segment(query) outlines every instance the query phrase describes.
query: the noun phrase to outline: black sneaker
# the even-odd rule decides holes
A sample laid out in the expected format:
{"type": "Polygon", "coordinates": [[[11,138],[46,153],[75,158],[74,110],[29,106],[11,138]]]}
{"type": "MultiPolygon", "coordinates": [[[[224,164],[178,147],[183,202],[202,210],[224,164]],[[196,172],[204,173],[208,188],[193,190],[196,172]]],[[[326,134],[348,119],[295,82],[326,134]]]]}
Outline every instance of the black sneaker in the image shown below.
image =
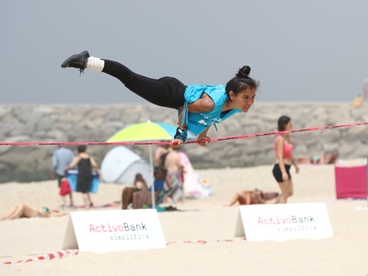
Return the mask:
{"type": "Polygon", "coordinates": [[[63,62],[61,66],[62,68],[66,68],[71,67],[79,69],[81,74],[83,72],[87,65],[87,61],[90,56],[88,52],[89,51],[84,51],[79,54],[73,55],[71,56],[63,62]]]}

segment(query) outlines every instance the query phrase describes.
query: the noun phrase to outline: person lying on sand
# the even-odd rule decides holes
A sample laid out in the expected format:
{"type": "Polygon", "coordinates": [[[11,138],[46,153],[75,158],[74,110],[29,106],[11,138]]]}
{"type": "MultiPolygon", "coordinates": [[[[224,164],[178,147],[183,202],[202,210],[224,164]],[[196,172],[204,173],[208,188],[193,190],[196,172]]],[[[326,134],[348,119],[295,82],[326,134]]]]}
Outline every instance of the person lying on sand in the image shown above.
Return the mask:
{"type": "Polygon", "coordinates": [[[339,156],[339,155],[338,151],[330,151],[332,152],[327,152],[325,153],[321,156],[317,156],[317,155],[310,157],[305,157],[303,156],[299,157],[298,162],[298,164],[312,164],[316,165],[329,164],[335,164],[339,156]]]}
{"type": "Polygon", "coordinates": [[[227,203],[223,205],[227,207],[233,206],[233,205],[238,202],[240,206],[241,205],[262,204],[271,204],[278,203],[279,194],[277,193],[264,193],[260,190],[258,189],[253,190],[255,191],[244,190],[240,192],[235,194],[230,203],[227,203]]]}
{"type": "Polygon", "coordinates": [[[22,203],[13,208],[7,215],[0,219],[2,221],[7,220],[11,220],[21,218],[27,218],[40,217],[44,218],[49,217],[55,217],[64,216],[65,214],[60,212],[57,210],[50,210],[49,208],[45,207],[44,207],[37,209],[32,208],[22,203]]]}

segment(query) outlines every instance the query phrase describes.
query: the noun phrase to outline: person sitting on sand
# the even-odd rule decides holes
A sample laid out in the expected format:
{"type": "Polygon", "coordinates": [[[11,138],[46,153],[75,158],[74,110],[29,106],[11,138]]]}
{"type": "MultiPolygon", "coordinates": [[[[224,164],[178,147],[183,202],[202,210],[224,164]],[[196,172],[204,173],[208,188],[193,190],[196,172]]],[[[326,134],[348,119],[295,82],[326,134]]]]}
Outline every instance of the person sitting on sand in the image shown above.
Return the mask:
{"type": "Polygon", "coordinates": [[[44,207],[37,209],[32,208],[22,203],[13,208],[7,215],[0,219],[2,221],[6,220],[10,220],[22,218],[29,218],[40,217],[44,218],[49,217],[58,217],[63,216],[66,214],[60,212],[57,210],[50,210],[49,208],[45,207],[44,207]]]}
{"type": "Polygon", "coordinates": [[[128,207],[133,201],[133,194],[136,192],[142,191],[146,191],[148,190],[148,186],[146,182],[141,173],[137,173],[134,181],[133,187],[125,187],[122,192],[122,208],[123,210],[128,209],[128,207]]]}
{"type": "Polygon", "coordinates": [[[233,205],[238,202],[240,206],[241,205],[262,204],[271,204],[278,203],[279,194],[277,193],[264,193],[261,190],[257,189],[253,190],[255,191],[245,190],[235,194],[231,201],[223,205],[227,207],[233,206],[233,205]]]}

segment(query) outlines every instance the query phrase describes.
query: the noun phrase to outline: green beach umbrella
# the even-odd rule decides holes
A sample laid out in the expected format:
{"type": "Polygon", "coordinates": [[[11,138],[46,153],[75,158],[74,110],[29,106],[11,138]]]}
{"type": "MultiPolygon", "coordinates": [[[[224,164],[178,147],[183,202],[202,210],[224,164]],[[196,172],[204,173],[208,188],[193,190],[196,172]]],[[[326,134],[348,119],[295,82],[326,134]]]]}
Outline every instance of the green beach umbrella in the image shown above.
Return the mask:
{"type": "Polygon", "coordinates": [[[154,122],[144,122],[146,123],[141,123],[130,126],[123,129],[118,132],[106,141],[109,142],[134,141],[149,141],[168,140],[172,140],[176,132],[176,127],[172,125],[162,123],[154,122]]]}

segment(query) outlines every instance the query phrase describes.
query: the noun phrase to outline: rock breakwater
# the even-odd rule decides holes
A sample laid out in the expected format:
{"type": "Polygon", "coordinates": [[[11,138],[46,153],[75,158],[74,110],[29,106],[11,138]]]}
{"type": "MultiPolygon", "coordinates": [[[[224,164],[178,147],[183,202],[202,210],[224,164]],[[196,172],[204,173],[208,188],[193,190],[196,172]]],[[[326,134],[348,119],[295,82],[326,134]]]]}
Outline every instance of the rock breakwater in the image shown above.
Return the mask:
{"type": "MultiPolygon", "coordinates": [[[[176,125],[177,111],[150,105],[126,105],[122,104],[110,105],[55,105],[27,104],[7,105],[0,105],[0,141],[7,142],[25,141],[32,142],[94,142],[105,141],[119,130],[133,124],[149,120],[176,125]]],[[[213,127],[209,132],[209,137],[221,137],[250,134],[254,133],[276,131],[278,116],[287,115],[293,119],[293,128],[296,129],[355,123],[368,121],[368,106],[353,108],[350,103],[256,103],[247,114],[237,114],[223,123],[217,125],[218,133],[213,127]]],[[[200,147],[196,145],[183,145],[181,149],[187,154],[195,168],[234,167],[240,167],[274,163],[275,159],[273,144],[274,136],[260,137],[213,142],[206,147],[200,147]]],[[[361,126],[296,133],[290,134],[295,147],[294,157],[320,155],[327,151],[338,150],[341,159],[363,158],[367,156],[367,148],[368,126],[361,126]]],[[[37,181],[50,179],[51,173],[51,155],[57,146],[0,146],[0,182],[16,181],[23,182],[37,181]]],[[[105,155],[113,146],[88,146],[88,150],[100,163],[105,155]]],[[[148,158],[148,146],[126,146],[144,158],[148,158]]]]}

